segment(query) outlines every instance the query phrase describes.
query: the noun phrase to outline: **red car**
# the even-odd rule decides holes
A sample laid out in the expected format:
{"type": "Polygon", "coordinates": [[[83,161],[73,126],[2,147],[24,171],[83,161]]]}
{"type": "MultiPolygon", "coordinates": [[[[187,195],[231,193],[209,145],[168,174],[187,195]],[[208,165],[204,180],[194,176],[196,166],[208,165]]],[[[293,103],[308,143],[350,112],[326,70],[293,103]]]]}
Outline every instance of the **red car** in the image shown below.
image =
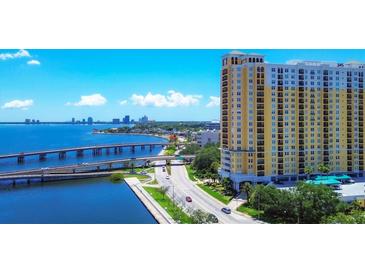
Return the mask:
{"type": "Polygon", "coordinates": [[[190,196],[186,196],[186,201],[188,202],[192,202],[192,198],[190,196]]]}

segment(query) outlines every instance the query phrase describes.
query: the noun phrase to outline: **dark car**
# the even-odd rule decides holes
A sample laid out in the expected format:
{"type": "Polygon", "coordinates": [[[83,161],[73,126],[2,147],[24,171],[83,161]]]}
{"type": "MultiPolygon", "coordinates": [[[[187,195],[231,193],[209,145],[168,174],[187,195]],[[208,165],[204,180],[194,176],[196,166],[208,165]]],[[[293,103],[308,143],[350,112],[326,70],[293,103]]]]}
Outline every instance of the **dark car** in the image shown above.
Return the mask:
{"type": "Polygon", "coordinates": [[[227,214],[231,214],[231,209],[226,207],[225,207],[221,209],[221,211],[227,214]]]}
{"type": "Polygon", "coordinates": [[[331,185],[330,187],[334,190],[341,190],[341,189],[340,185],[331,185]]]}
{"type": "Polygon", "coordinates": [[[190,196],[186,196],[186,201],[190,203],[191,201],[192,203],[192,198],[190,196]]]}

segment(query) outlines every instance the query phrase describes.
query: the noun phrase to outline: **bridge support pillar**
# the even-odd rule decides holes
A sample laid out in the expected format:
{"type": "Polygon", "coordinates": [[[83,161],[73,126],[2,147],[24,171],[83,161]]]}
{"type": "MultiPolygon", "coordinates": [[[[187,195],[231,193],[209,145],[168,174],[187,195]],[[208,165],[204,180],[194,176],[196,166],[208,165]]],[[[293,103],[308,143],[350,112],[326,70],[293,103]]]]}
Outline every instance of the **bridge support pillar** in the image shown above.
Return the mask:
{"type": "Polygon", "coordinates": [[[76,155],[78,157],[83,157],[84,151],[82,150],[77,150],[76,155]]]}
{"type": "Polygon", "coordinates": [[[153,149],[153,145],[149,145],[149,151],[151,152],[153,149]]]}
{"type": "Polygon", "coordinates": [[[20,164],[24,163],[24,156],[18,156],[17,159],[18,164],[20,164]]]}
{"type": "Polygon", "coordinates": [[[110,149],[108,148],[106,148],[106,155],[109,155],[110,153],[110,149]]]}
{"type": "Polygon", "coordinates": [[[97,166],[97,171],[100,171],[100,166],[97,166]]]}
{"type": "Polygon", "coordinates": [[[118,154],[118,148],[116,147],[114,147],[114,154],[118,154]]]}
{"type": "Polygon", "coordinates": [[[121,155],[123,152],[123,147],[119,147],[118,150],[121,155]]]}
{"type": "Polygon", "coordinates": [[[39,160],[42,161],[46,160],[46,154],[45,153],[41,153],[40,155],[39,153],[39,160]]]}
{"type": "Polygon", "coordinates": [[[64,159],[66,158],[66,152],[59,152],[59,159],[63,160],[64,159]]]}
{"type": "Polygon", "coordinates": [[[112,163],[110,163],[109,166],[109,170],[113,169],[112,168],[112,163]]]}
{"type": "Polygon", "coordinates": [[[131,146],[131,149],[132,153],[135,153],[135,146],[131,146]]]}
{"type": "Polygon", "coordinates": [[[141,149],[144,150],[145,150],[145,145],[141,145],[141,149]]]}
{"type": "Polygon", "coordinates": [[[102,155],[102,148],[99,148],[97,152],[97,153],[99,156],[102,155]]]}

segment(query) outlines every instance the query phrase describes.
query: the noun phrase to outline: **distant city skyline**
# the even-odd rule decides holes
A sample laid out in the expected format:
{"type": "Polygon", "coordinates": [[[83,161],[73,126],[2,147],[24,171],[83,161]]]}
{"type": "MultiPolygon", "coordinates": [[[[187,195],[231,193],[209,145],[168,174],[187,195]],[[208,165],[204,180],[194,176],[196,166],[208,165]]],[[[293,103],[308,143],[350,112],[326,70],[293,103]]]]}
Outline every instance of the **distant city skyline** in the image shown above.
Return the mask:
{"type": "MultiPolygon", "coordinates": [[[[137,120],[145,114],[151,119],[158,121],[206,121],[219,119],[219,97],[221,56],[232,49],[206,50],[23,50],[0,50],[0,121],[9,121],[24,122],[27,118],[45,121],[64,121],[73,117],[78,121],[91,116],[96,120],[110,121],[114,118],[122,119],[127,114],[137,120]]],[[[285,63],[295,60],[311,60],[345,62],[356,60],[365,62],[365,50],[254,50],[237,49],[244,52],[256,52],[265,55],[265,59],[270,63],[285,63]]]]}

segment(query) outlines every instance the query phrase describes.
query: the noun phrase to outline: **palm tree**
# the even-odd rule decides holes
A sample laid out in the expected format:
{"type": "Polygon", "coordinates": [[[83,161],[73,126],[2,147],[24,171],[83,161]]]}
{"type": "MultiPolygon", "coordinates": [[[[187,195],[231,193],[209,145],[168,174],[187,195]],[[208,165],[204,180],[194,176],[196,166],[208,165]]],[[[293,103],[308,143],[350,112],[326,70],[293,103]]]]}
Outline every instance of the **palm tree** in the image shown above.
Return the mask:
{"type": "Polygon", "coordinates": [[[307,174],[307,179],[308,181],[309,177],[313,172],[313,167],[309,166],[306,166],[304,170],[305,174],[307,174]]]}
{"type": "Polygon", "coordinates": [[[247,183],[244,183],[242,187],[242,191],[246,194],[246,199],[248,203],[249,199],[249,198],[253,189],[252,185],[250,183],[246,182],[247,183]]]}
{"type": "Polygon", "coordinates": [[[322,163],[318,165],[318,170],[322,173],[327,175],[328,177],[328,173],[330,172],[330,170],[329,166],[323,163],[322,163]]]}

